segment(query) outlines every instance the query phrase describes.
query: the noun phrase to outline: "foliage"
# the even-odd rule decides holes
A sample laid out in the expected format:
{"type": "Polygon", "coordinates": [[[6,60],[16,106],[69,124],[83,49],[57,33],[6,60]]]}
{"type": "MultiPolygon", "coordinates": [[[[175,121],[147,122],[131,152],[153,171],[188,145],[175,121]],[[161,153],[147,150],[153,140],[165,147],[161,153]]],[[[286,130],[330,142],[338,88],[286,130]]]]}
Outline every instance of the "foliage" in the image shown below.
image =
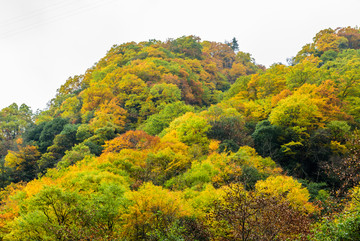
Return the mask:
{"type": "Polygon", "coordinates": [[[237,39],[223,43],[204,41],[195,36],[185,36],[165,41],[151,40],[137,43],[131,42],[113,46],[105,56],[83,74],[69,78],[57,91],[45,110],[33,114],[29,106],[13,104],[0,111],[0,240],[269,240],[357,240],[359,225],[359,155],[360,92],[359,85],[360,33],[358,28],[346,27],[322,30],[289,61],[289,66],[278,63],[267,68],[257,64],[250,54],[240,51],[237,39]]]}
{"type": "Polygon", "coordinates": [[[214,235],[216,239],[225,240],[286,240],[305,239],[309,231],[310,220],[308,216],[292,208],[290,204],[281,200],[276,196],[260,194],[245,191],[240,185],[232,185],[225,190],[225,195],[221,201],[215,202],[214,212],[210,214],[215,231],[214,235]]]}

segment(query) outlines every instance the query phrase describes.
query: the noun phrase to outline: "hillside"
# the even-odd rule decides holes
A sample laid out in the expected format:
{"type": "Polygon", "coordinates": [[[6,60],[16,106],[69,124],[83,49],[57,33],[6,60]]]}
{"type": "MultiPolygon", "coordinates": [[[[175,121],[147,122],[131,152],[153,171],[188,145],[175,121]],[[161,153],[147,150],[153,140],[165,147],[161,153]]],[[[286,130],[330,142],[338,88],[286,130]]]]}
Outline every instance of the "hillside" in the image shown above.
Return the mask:
{"type": "Polygon", "coordinates": [[[163,42],[155,40],[114,45],[105,56],[83,74],[69,78],[59,89],[46,110],[34,114],[28,106],[13,104],[0,111],[1,198],[0,221],[0,237],[4,240],[353,240],[360,239],[359,226],[360,132],[360,32],[358,28],[323,29],[290,60],[288,65],[277,63],[267,68],[256,63],[250,54],[240,51],[236,39],[225,43],[203,41],[197,36],[185,36],[163,42]]]}

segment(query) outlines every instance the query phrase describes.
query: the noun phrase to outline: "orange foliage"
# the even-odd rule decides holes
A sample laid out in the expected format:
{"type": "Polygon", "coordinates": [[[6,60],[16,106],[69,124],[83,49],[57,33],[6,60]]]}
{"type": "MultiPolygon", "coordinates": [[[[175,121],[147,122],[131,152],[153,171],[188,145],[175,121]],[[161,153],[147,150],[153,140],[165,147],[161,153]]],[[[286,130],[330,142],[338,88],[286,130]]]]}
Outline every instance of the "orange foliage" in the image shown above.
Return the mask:
{"type": "Polygon", "coordinates": [[[148,149],[153,147],[159,142],[160,138],[158,137],[154,137],[149,135],[145,132],[141,130],[138,130],[134,131],[129,131],[105,143],[104,148],[105,148],[104,153],[115,152],[119,152],[123,149],[148,149]]]}
{"type": "Polygon", "coordinates": [[[13,182],[0,192],[0,201],[1,205],[0,206],[0,232],[6,232],[8,228],[7,225],[8,223],[19,215],[20,207],[18,201],[14,196],[25,188],[26,184],[27,183],[20,182],[15,184],[13,182]]]}
{"type": "Polygon", "coordinates": [[[272,97],[271,100],[272,106],[276,106],[279,101],[286,98],[287,97],[293,93],[290,90],[286,89],[282,91],[278,94],[272,97]]]}
{"type": "Polygon", "coordinates": [[[93,129],[97,129],[106,126],[107,124],[108,123],[117,127],[117,129],[122,130],[125,125],[126,115],[127,117],[127,111],[120,107],[119,102],[117,98],[113,98],[112,100],[106,103],[101,104],[99,109],[95,111],[95,117],[91,120],[90,125],[93,129]]]}

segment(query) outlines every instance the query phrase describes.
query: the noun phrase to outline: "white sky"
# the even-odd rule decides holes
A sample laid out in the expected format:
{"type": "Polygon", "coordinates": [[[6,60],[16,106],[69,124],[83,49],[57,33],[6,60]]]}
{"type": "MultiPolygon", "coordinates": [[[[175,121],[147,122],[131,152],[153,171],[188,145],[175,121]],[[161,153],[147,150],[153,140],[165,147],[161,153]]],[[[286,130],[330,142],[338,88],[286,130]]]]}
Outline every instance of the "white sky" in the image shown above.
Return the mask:
{"type": "Polygon", "coordinates": [[[303,45],[310,42],[316,33],[322,29],[360,25],[359,16],[360,0],[252,0],[217,0],[96,0],[0,0],[0,109],[14,102],[31,106],[33,110],[45,108],[48,101],[55,96],[56,91],[66,80],[70,76],[83,73],[103,56],[112,45],[133,41],[137,42],[155,39],[164,41],[168,38],[176,38],[185,35],[197,35],[203,40],[223,42],[234,37],[238,39],[240,50],[251,53],[256,62],[268,66],[275,62],[286,62],[286,58],[296,55],[303,45]]]}

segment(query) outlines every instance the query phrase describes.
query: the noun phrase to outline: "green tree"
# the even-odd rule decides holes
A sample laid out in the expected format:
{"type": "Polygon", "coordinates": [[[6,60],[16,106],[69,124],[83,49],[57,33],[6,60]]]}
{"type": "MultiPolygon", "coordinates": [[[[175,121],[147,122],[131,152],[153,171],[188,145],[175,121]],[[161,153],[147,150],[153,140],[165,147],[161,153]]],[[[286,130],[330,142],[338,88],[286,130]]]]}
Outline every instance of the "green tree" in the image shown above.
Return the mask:
{"type": "Polygon", "coordinates": [[[39,149],[43,154],[47,149],[47,148],[53,144],[53,141],[56,135],[60,133],[68,122],[67,119],[63,119],[63,118],[58,117],[46,123],[43,128],[39,137],[39,149]]]}
{"type": "Polygon", "coordinates": [[[185,36],[172,40],[169,41],[170,46],[170,50],[180,55],[180,56],[184,55],[186,57],[201,59],[202,49],[202,47],[200,43],[200,38],[195,36],[190,35],[192,36],[185,36]]]}
{"type": "Polygon", "coordinates": [[[163,131],[164,129],[168,127],[171,121],[187,112],[191,112],[195,110],[194,109],[191,105],[187,105],[183,102],[179,102],[170,103],[164,106],[159,112],[155,114],[150,116],[140,128],[142,129],[151,135],[157,135],[163,131]]]}

